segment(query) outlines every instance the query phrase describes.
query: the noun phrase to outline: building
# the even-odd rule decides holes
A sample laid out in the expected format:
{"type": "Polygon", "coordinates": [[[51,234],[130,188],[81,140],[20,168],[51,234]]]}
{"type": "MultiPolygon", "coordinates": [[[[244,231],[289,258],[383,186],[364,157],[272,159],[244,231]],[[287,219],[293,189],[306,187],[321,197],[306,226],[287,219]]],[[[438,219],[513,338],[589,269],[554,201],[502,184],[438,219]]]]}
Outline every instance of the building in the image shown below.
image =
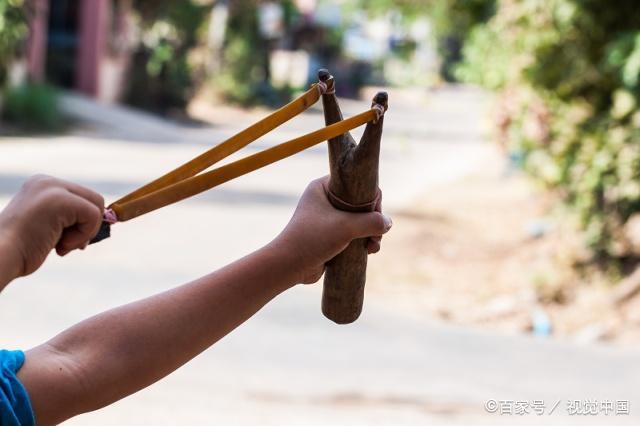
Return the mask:
{"type": "Polygon", "coordinates": [[[78,91],[92,97],[107,101],[115,101],[119,99],[123,91],[131,51],[132,27],[130,20],[131,0],[31,0],[29,19],[30,32],[27,47],[27,72],[31,81],[44,81],[60,87],[78,91]]]}

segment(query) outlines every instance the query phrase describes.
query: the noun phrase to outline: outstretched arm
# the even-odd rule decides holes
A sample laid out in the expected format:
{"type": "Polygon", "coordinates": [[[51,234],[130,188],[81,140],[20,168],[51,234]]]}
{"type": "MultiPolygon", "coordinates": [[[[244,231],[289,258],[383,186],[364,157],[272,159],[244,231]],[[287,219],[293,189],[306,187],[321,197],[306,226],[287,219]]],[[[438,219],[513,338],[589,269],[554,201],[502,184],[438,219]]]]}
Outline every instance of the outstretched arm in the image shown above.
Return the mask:
{"type": "MultiPolygon", "coordinates": [[[[326,197],[327,178],[312,182],[306,190],[292,219],[283,232],[271,243],[250,255],[222,269],[188,284],[143,300],[111,310],[79,323],[46,343],[27,352],[26,362],[18,376],[28,390],[38,423],[43,425],[57,423],[78,414],[103,407],[153,383],[178,368],[221,338],[250,317],[275,296],[295,284],[315,282],[322,274],[326,262],[346,247],[352,239],[381,235],[391,227],[390,220],[378,212],[362,214],[346,213],[333,209],[326,197]]],[[[369,240],[369,252],[379,250],[379,238],[369,240]]]]}
{"type": "Polygon", "coordinates": [[[144,388],[170,373],[214,343],[250,317],[270,300],[297,281],[290,268],[292,260],[279,244],[271,244],[222,269],[183,286],[103,313],[77,324],[46,343],[27,352],[26,361],[18,375],[28,392],[39,425],[55,424],[75,415],[100,408],[144,388]]]}

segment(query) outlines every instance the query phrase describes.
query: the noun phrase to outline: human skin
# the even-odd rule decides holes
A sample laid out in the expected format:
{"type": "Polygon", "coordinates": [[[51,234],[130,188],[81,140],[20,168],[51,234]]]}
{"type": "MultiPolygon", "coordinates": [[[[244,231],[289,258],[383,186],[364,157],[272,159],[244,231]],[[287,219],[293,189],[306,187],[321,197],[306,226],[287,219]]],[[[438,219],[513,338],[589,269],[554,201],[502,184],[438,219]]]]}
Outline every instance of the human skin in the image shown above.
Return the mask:
{"type": "MultiPolygon", "coordinates": [[[[304,192],[293,216],[283,231],[269,244],[241,259],[204,277],[162,293],[104,312],[75,325],[43,344],[27,351],[25,363],[17,375],[29,393],[37,423],[41,425],[56,424],[76,415],[101,408],[156,382],[193,358],[244,322],[278,294],[299,283],[314,283],[322,276],[325,263],[343,250],[353,239],[369,237],[368,249],[371,254],[379,250],[381,236],[391,228],[391,220],[378,211],[370,213],[349,213],[335,210],[326,198],[327,177],[312,182],[304,192]]],[[[32,273],[43,263],[52,249],[62,256],[76,249],[82,249],[98,231],[105,202],[100,195],[74,184],[45,176],[30,179],[0,215],[0,289],[14,279],[32,273]]]]}

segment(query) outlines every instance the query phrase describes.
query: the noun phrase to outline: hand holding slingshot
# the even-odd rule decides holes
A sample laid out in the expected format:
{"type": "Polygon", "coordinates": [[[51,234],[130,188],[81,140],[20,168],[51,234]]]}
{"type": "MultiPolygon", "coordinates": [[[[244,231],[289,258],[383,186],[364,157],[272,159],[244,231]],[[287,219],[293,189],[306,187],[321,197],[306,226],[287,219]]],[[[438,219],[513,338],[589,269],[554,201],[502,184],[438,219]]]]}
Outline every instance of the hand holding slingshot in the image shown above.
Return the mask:
{"type": "MultiPolygon", "coordinates": [[[[384,114],[387,108],[388,95],[382,91],[374,97],[371,109],[344,120],[335,95],[335,80],[327,70],[319,70],[318,75],[319,80],[304,94],[273,113],[181,166],[112,203],[105,212],[103,224],[93,243],[109,237],[111,225],[131,219],[198,194],[238,177],[293,155],[324,141],[328,141],[331,176],[329,184],[328,198],[336,209],[354,212],[374,211],[380,195],[378,187],[378,161],[384,114]],[[223,166],[204,172],[208,168],[303,112],[322,98],[326,127],[272,147],[223,166]],[[356,144],[348,131],[367,124],[360,143],[356,144]]],[[[322,306],[322,311],[326,317],[340,324],[351,323],[357,319],[362,309],[366,276],[367,252],[366,239],[359,239],[351,242],[347,248],[326,265],[322,306]]]]}

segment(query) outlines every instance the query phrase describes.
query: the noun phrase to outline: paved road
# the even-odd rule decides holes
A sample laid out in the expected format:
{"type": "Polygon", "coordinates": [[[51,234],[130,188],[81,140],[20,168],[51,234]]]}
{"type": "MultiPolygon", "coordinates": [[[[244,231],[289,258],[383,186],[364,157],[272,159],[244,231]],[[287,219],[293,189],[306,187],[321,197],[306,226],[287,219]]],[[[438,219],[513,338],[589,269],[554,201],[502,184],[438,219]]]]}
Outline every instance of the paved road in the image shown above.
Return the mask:
{"type": "MultiPolygon", "coordinates": [[[[420,321],[385,307],[384,301],[369,297],[361,320],[350,326],[336,326],[321,316],[319,286],[305,286],[285,293],[226,339],[160,383],[106,409],[73,419],[69,425],[155,424],[312,425],[532,424],[637,424],[640,413],[640,351],[574,345],[515,336],[503,336],[420,321]],[[566,417],[567,399],[631,400],[631,417],[566,417]],[[544,401],[548,409],[560,399],[558,411],[542,420],[533,413],[522,417],[486,415],[482,404],[490,399],[544,401]]],[[[325,149],[318,147],[192,200],[115,227],[113,239],[61,259],[52,257],[39,273],[15,283],[0,296],[0,340],[4,347],[29,348],[70,325],[97,312],[174,286],[214,269],[266,243],[285,225],[306,182],[327,172],[325,149]]],[[[33,173],[44,172],[85,183],[112,200],[203,150],[244,125],[243,120],[214,128],[187,128],[70,99],[67,107],[92,120],[92,124],[69,135],[43,138],[4,138],[0,143],[0,206],[33,173]]],[[[462,89],[450,89],[430,94],[427,102],[416,107],[407,102],[393,103],[387,119],[381,173],[386,207],[392,212],[409,203],[419,193],[437,188],[437,184],[466,175],[491,151],[482,141],[480,125],[485,100],[480,93],[462,89]]],[[[323,119],[315,110],[255,145],[257,150],[321,125],[323,119]]],[[[366,102],[345,102],[346,115],[360,111],[366,102]]],[[[384,261],[384,257],[373,257],[371,262],[384,261]]]]}

